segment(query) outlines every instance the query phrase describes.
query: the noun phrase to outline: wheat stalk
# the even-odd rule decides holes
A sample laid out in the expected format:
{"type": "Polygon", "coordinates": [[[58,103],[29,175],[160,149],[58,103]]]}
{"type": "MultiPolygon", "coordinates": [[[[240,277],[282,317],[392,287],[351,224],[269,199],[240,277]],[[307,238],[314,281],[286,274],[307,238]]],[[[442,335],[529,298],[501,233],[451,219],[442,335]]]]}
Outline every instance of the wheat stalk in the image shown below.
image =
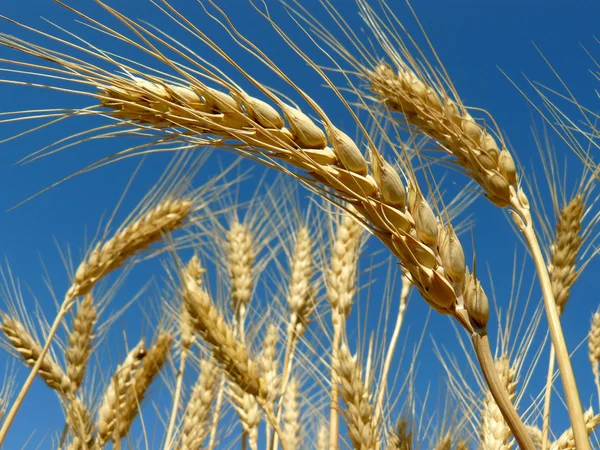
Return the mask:
{"type": "Polygon", "coordinates": [[[405,46],[401,45],[399,51],[389,44],[389,38],[385,35],[381,20],[365,2],[361,0],[369,26],[394,60],[395,69],[383,62],[370,69],[357,62],[359,72],[370,84],[371,90],[386,107],[401,114],[412,129],[428,136],[440,144],[441,148],[453,157],[453,162],[462,168],[468,176],[477,182],[491,202],[502,208],[508,207],[514,222],[523,235],[531,252],[542,288],[545,309],[553,345],[557,355],[559,369],[564,387],[570,419],[575,431],[576,438],[582,450],[590,449],[583,419],[583,411],[561,324],[549,274],[534,227],[528,196],[520,187],[516,165],[499,132],[495,135],[487,128],[477,123],[459,99],[449,80],[450,93],[430,65],[420,66],[412,57],[405,46]],[[432,73],[428,75],[422,67],[429,68],[432,73]],[[496,139],[500,137],[500,146],[496,139]]]}
{"type": "MultiPolygon", "coordinates": [[[[554,298],[557,306],[559,315],[563,313],[570,296],[570,291],[579,274],[576,265],[583,243],[583,239],[581,231],[585,207],[583,195],[577,194],[562,208],[558,216],[555,239],[550,247],[551,259],[548,265],[554,298]]],[[[554,373],[555,350],[552,344],[550,352],[545,396],[542,448],[547,449],[549,441],[549,429],[551,396],[554,373]]]]}
{"type": "Polygon", "coordinates": [[[199,450],[208,433],[208,421],[209,415],[216,392],[218,371],[218,367],[209,360],[204,359],[200,361],[200,373],[189,398],[183,422],[183,429],[181,443],[181,450],[199,450]]]}
{"type": "MultiPolygon", "coordinates": [[[[509,450],[512,434],[491,394],[487,391],[483,404],[481,431],[481,440],[480,445],[483,450],[509,450]]],[[[511,402],[513,402],[516,395],[516,370],[510,364],[508,356],[503,355],[494,362],[501,381],[507,390],[511,402]]]]}

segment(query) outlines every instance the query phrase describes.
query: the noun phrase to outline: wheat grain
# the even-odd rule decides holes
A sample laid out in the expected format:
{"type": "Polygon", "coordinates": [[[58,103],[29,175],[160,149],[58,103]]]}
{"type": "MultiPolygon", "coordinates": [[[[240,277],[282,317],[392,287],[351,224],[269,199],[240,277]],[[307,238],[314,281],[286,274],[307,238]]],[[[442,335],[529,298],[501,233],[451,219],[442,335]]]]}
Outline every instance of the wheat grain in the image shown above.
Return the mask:
{"type": "Polygon", "coordinates": [[[93,297],[90,292],[85,295],[83,300],[78,306],[73,319],[72,326],[67,339],[68,347],[65,352],[67,364],[67,374],[71,380],[73,392],[80,387],[83,380],[88,361],[91,354],[91,342],[93,338],[93,329],[97,319],[97,312],[93,297]]]}
{"type": "Polygon", "coordinates": [[[208,433],[208,421],[209,415],[216,392],[218,369],[210,360],[200,360],[200,373],[191,393],[183,420],[183,428],[181,444],[181,450],[199,450],[208,433]]]}
{"type": "MultiPolygon", "coordinates": [[[[42,351],[42,348],[36,339],[30,334],[22,323],[17,319],[2,313],[0,326],[10,344],[14,349],[24,360],[28,365],[33,366],[38,360],[42,351]]],[[[38,374],[45,381],[48,386],[62,395],[66,395],[72,391],[72,384],[70,378],[66,375],[61,367],[47,354],[41,363],[38,374]]]]}
{"type": "Polygon", "coordinates": [[[97,426],[97,439],[98,445],[103,446],[110,440],[116,443],[119,439],[118,432],[123,415],[128,407],[127,402],[131,401],[130,393],[134,383],[136,374],[139,369],[140,364],[146,353],[144,346],[144,342],[140,341],[128,354],[123,363],[118,367],[107,388],[100,407],[98,411],[97,426]]]}

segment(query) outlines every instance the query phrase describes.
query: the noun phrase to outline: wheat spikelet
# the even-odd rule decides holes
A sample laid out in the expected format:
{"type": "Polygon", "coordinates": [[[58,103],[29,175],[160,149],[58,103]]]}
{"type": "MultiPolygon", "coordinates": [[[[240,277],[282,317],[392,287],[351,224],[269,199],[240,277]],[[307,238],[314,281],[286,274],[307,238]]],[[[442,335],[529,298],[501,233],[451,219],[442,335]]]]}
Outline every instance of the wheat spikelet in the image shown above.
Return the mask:
{"type": "Polygon", "coordinates": [[[209,416],[216,393],[218,371],[218,367],[209,360],[202,359],[200,362],[200,373],[191,393],[188,402],[183,420],[183,428],[181,442],[181,450],[199,450],[208,433],[209,416]]]}
{"type": "Polygon", "coordinates": [[[245,311],[245,305],[250,301],[253,287],[253,266],[255,257],[255,253],[252,234],[248,228],[238,221],[234,221],[231,225],[227,235],[229,269],[231,286],[231,307],[234,312],[245,311]]]}
{"type": "Polygon", "coordinates": [[[67,374],[71,381],[74,392],[80,387],[83,380],[88,361],[91,354],[91,341],[93,338],[93,330],[97,317],[96,307],[91,293],[87,293],[84,297],[83,301],[78,305],[67,340],[68,346],[66,350],[67,374]]]}
{"type": "Polygon", "coordinates": [[[294,378],[291,378],[284,396],[283,405],[283,425],[284,438],[287,450],[295,450],[299,448],[300,440],[300,419],[299,421],[300,411],[298,402],[299,390],[298,381],[294,378]]]}
{"type": "Polygon", "coordinates": [[[551,248],[551,261],[548,265],[555,301],[560,313],[563,312],[569,297],[571,287],[576,280],[578,275],[576,264],[583,241],[581,234],[581,223],[585,210],[585,206],[582,195],[576,195],[560,212],[556,226],[556,236],[551,248]]]}
{"type": "Polygon", "coordinates": [[[100,407],[98,411],[97,426],[97,439],[98,445],[103,446],[110,440],[116,442],[119,440],[118,433],[121,421],[129,406],[128,403],[131,399],[130,393],[134,383],[140,364],[146,353],[144,346],[144,342],[140,341],[128,354],[123,363],[117,367],[115,374],[112,378],[105,393],[100,407]]]}
{"type": "MultiPolygon", "coordinates": [[[[561,435],[555,442],[550,445],[550,450],[577,450],[573,435],[573,430],[570,428],[561,435]]],[[[590,407],[585,413],[584,418],[588,435],[591,434],[600,423],[600,414],[594,415],[593,411],[590,407]]]]}
{"type": "MultiPolygon", "coordinates": [[[[11,346],[24,360],[29,366],[33,366],[37,361],[42,351],[42,348],[36,339],[30,334],[22,323],[18,319],[10,317],[7,314],[1,313],[1,328],[11,346]]],[[[38,374],[45,381],[48,386],[62,395],[66,395],[72,391],[72,384],[70,378],[66,375],[61,367],[47,354],[41,365],[38,374]]]]}
{"type": "Polygon", "coordinates": [[[250,359],[245,345],[237,339],[229,326],[217,310],[208,292],[204,289],[198,276],[202,271],[198,258],[195,256],[189,263],[182,275],[182,292],[184,304],[188,310],[193,321],[195,330],[199,333],[205,342],[210,345],[215,360],[221,364],[234,383],[247,393],[255,396],[259,394],[261,385],[256,364],[250,359]]]}
{"type": "Polygon", "coordinates": [[[117,437],[120,439],[127,435],[131,426],[137,415],[141,404],[147,391],[155,378],[163,367],[169,355],[172,337],[169,331],[162,331],[158,335],[154,344],[147,349],[141,365],[135,372],[131,387],[126,394],[126,398],[119,416],[118,431],[117,437]]]}
{"type": "MultiPolygon", "coordinates": [[[[258,403],[255,396],[245,393],[240,387],[235,384],[230,384],[230,397],[234,407],[240,419],[244,433],[248,438],[249,446],[251,450],[258,450],[258,434],[261,417],[258,403]]],[[[244,435],[241,439],[245,439],[244,435]]]]}
{"type": "Polygon", "coordinates": [[[335,369],[340,381],[340,392],[346,406],[343,414],[349,431],[349,436],[355,449],[369,450],[373,450],[377,448],[378,442],[378,428],[377,424],[373,422],[374,416],[374,409],[371,403],[371,397],[369,392],[362,379],[362,370],[357,361],[356,356],[352,356],[349,349],[346,344],[342,344],[339,351],[335,369]]]}
{"type": "Polygon", "coordinates": [[[99,242],[86,259],[76,270],[74,281],[66,296],[72,298],[87,294],[100,279],[123,264],[126,260],[137,252],[146,248],[160,239],[164,235],[169,233],[182,225],[190,212],[192,205],[190,201],[183,199],[166,199],[148,211],[140,218],[126,225],[111,238],[104,242],[99,242]]]}
{"type": "MultiPolygon", "coordinates": [[[[512,438],[512,434],[505,421],[501,412],[493,398],[488,391],[485,395],[482,414],[481,435],[481,448],[484,450],[510,450],[509,442],[512,438]]],[[[507,356],[502,356],[495,361],[496,370],[500,378],[501,382],[507,391],[511,402],[513,402],[516,394],[516,373],[515,369],[511,367],[510,362],[507,356]]]]}

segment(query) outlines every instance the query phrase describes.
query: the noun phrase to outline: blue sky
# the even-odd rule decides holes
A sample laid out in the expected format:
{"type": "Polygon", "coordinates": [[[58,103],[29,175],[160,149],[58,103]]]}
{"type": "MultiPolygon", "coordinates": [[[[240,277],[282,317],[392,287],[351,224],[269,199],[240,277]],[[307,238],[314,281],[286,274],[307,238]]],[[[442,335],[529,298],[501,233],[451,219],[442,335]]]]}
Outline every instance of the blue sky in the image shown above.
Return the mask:
{"type": "MultiPolygon", "coordinates": [[[[489,110],[505,134],[520,162],[540,175],[539,159],[531,131],[532,122],[540,119],[498,68],[502,69],[520,86],[527,87],[522,74],[553,86],[558,84],[532,44],[536,44],[579,98],[594,111],[597,103],[597,82],[588,71],[594,66],[580,45],[600,56],[600,45],[594,41],[600,9],[598,2],[536,1],[445,2],[438,0],[413,4],[420,20],[465,104],[489,110]]],[[[76,262],[85,243],[89,242],[102,218],[112,211],[138,161],[126,161],[77,177],[54,188],[17,209],[0,214],[0,253],[9,263],[14,275],[31,288],[46,313],[52,314],[54,303],[45,286],[42,272],[46,270],[59,298],[69,282],[57,249],[71,246],[76,262]]],[[[88,143],[22,167],[14,162],[73,131],[68,122],[0,146],[0,210],[5,210],[123,144],[109,141],[88,143]]],[[[479,267],[490,267],[499,304],[506,304],[511,282],[514,251],[518,252],[520,262],[524,253],[503,213],[480,198],[469,212],[474,215],[475,227],[464,239],[475,243],[479,267]]],[[[243,0],[224,3],[235,24],[272,57],[295,81],[323,106],[330,117],[340,117],[340,126],[353,131],[346,112],[324,87],[316,74],[301,62],[243,0]]],[[[0,14],[51,32],[52,28],[42,17],[90,38],[97,44],[126,55],[139,55],[75,23],[75,16],[49,0],[19,0],[0,3],[0,14]]],[[[63,425],[53,394],[40,384],[24,405],[5,447],[11,448],[24,442],[24,436],[36,428],[35,443],[47,432],[63,425]]],[[[594,283],[598,264],[591,264],[576,286],[563,320],[568,346],[572,350],[584,339],[592,312],[599,306],[594,283]]],[[[86,106],[88,99],[26,87],[13,87],[0,83],[0,110],[86,106]]],[[[175,37],[190,39],[146,0],[126,2],[106,2],[130,17],[147,20],[175,37]]],[[[165,155],[149,157],[124,203],[120,217],[142,196],[167,162],[165,155]]],[[[573,361],[585,407],[597,403],[585,346],[576,352],[573,361]]],[[[426,336],[417,388],[425,391],[429,383],[438,386],[442,373],[426,336]]],[[[195,2],[173,1],[207,34],[220,39],[222,33],[195,2]]],[[[430,319],[428,332],[452,351],[459,352],[449,319],[435,315],[430,319]]],[[[249,65],[256,78],[289,94],[292,90],[237,49],[230,49],[242,65],[249,65]]],[[[408,312],[409,344],[419,337],[418,328],[424,321],[429,309],[415,294],[408,312]]],[[[276,1],[267,1],[279,23],[290,23],[290,36],[316,58],[323,58],[283,12],[276,1]]],[[[353,1],[331,0],[357,30],[362,30],[353,1]]],[[[133,331],[128,344],[134,345],[137,306],[112,331],[120,337],[120,326],[133,331]]],[[[146,281],[144,272],[136,272],[119,299],[128,299],[146,281]]],[[[38,41],[37,37],[8,23],[0,23],[0,32],[38,41]]],[[[109,17],[90,1],[79,1],[77,7],[113,24],[109,17]]],[[[393,8],[411,31],[416,32],[415,22],[401,2],[393,8]]],[[[573,175],[579,173],[578,161],[571,157],[567,148],[555,137],[559,157],[568,156],[573,175]]],[[[558,432],[566,427],[566,418],[556,398],[553,422],[558,432]]],[[[23,128],[23,124],[0,124],[0,138],[11,136],[23,128]]],[[[315,0],[303,2],[319,19],[327,20],[315,0]]],[[[203,170],[204,176],[215,172],[219,167],[215,158],[203,170]]],[[[9,49],[0,48],[0,58],[21,58],[9,49]]],[[[455,176],[453,190],[465,185],[465,180],[455,176]]],[[[226,68],[214,54],[205,57],[226,68]]],[[[13,79],[19,75],[2,73],[0,77],[13,79]]],[[[527,266],[525,283],[529,283],[531,267],[527,266]]],[[[228,69],[237,82],[242,77],[228,69]]],[[[262,169],[256,166],[254,172],[257,179],[262,169]]],[[[1,353],[0,365],[9,360],[1,353]]],[[[543,362],[538,376],[545,373],[543,362]]],[[[33,299],[26,293],[27,305],[33,299]]],[[[378,296],[375,286],[370,295],[378,296]]],[[[372,249],[379,248],[372,239],[372,249]]],[[[154,265],[157,277],[160,266],[154,265]]],[[[537,299],[537,286],[532,297],[537,299]]],[[[48,440],[41,447],[49,448],[48,440]]]]}

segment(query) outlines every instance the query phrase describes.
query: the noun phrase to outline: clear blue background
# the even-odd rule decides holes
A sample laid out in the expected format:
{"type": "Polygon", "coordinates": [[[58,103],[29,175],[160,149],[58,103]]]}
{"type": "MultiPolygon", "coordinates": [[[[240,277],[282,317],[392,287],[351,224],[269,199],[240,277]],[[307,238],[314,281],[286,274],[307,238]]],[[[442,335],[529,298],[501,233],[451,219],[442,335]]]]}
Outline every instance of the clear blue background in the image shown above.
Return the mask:
{"type": "MultiPolygon", "coordinates": [[[[539,160],[531,131],[532,120],[539,120],[522,96],[498,70],[498,66],[522,86],[527,86],[522,74],[557,87],[554,77],[531,43],[535,42],[579,98],[597,111],[596,81],[589,72],[594,66],[579,44],[600,56],[600,47],[594,40],[600,14],[600,3],[591,1],[492,1],[414,2],[418,16],[465,104],[487,109],[494,116],[523,164],[539,172],[539,160]]],[[[0,255],[5,255],[13,273],[30,288],[51,318],[55,306],[42,278],[45,269],[59,299],[69,282],[57,249],[72,245],[75,263],[104,216],[112,211],[138,161],[126,161],[83,175],[58,186],[13,211],[0,214],[0,255]]],[[[111,141],[89,143],[25,166],[13,165],[21,158],[72,131],[68,122],[3,145],[0,149],[0,210],[5,210],[121,145],[111,141]]],[[[288,50],[264,21],[242,0],[223,2],[236,25],[280,64],[283,70],[324,107],[330,118],[340,117],[346,130],[352,130],[347,114],[310,69],[288,50]]],[[[503,214],[481,198],[471,209],[476,222],[472,234],[480,267],[490,266],[500,306],[507,301],[511,284],[514,251],[524,254],[503,214]]],[[[63,423],[54,394],[39,383],[25,402],[4,448],[19,448],[31,432],[37,431],[29,447],[33,448],[46,434],[61,428],[63,423]]],[[[95,36],[93,42],[124,54],[140,55],[74,23],[75,16],[49,0],[6,0],[0,4],[0,13],[36,28],[53,31],[41,16],[86,36],[95,36]]],[[[578,283],[562,321],[569,348],[574,350],[586,336],[592,312],[598,307],[596,276],[598,265],[593,263],[578,283]]],[[[449,319],[432,315],[421,356],[416,389],[423,393],[430,383],[436,396],[443,373],[430,345],[433,338],[461,357],[449,319]]],[[[0,110],[85,106],[87,99],[30,88],[18,88],[0,83],[0,110]]],[[[147,20],[167,32],[183,39],[187,36],[147,1],[107,2],[129,17],[147,20]]],[[[152,156],[146,162],[122,208],[121,218],[159,175],[168,157],[152,156]]],[[[598,405],[585,346],[573,358],[584,406],[598,405]]],[[[109,342],[123,349],[120,328],[127,328],[129,345],[135,345],[141,303],[116,324],[109,342]]],[[[223,33],[194,2],[174,1],[207,35],[219,37],[223,33]]],[[[406,319],[411,328],[408,345],[416,341],[429,310],[415,294],[406,319]]],[[[231,49],[243,66],[247,63],[258,80],[291,93],[282,82],[237,49],[231,49]]],[[[282,11],[277,2],[268,1],[279,24],[290,24],[289,33],[311,55],[316,51],[282,11]]],[[[136,271],[116,300],[126,302],[148,280],[146,271],[136,271]]],[[[358,31],[362,26],[352,1],[332,1],[358,31]]],[[[114,25],[114,21],[91,1],[79,1],[77,7],[114,25]]],[[[553,427],[558,434],[568,425],[558,399],[554,400],[553,427]]],[[[38,38],[8,23],[0,21],[0,31],[38,42],[38,38]]],[[[411,30],[416,31],[413,19],[403,3],[393,7],[411,30]]],[[[543,357],[530,396],[542,387],[547,357],[543,357]]],[[[12,136],[22,125],[1,124],[0,137],[12,136]]],[[[315,0],[303,2],[321,20],[328,21],[315,0]]],[[[2,47],[0,57],[21,59],[20,55],[2,47]]],[[[219,167],[214,162],[204,167],[202,175],[207,177],[219,167]]],[[[560,157],[570,151],[555,139],[560,157]]],[[[24,288],[26,305],[34,304],[28,289],[24,288]]],[[[578,163],[571,158],[571,174],[578,174],[578,163]]],[[[206,59],[226,67],[213,53],[206,59]]],[[[243,79],[232,70],[225,68],[237,82],[243,79]]],[[[0,353],[0,366],[12,360],[0,353]]],[[[51,448],[50,439],[45,439],[40,448],[51,448]]],[[[154,273],[160,278],[160,266],[154,265],[154,273]]],[[[436,402],[430,402],[430,413],[435,412],[436,402]]],[[[379,296],[375,286],[371,291],[372,298],[379,296]]],[[[370,244],[374,250],[379,246],[373,239],[370,244]]],[[[466,180],[457,177],[458,188],[466,180]]],[[[2,78],[16,78],[10,74],[1,74],[2,78]]],[[[472,241],[469,233],[464,240],[472,241]]]]}

